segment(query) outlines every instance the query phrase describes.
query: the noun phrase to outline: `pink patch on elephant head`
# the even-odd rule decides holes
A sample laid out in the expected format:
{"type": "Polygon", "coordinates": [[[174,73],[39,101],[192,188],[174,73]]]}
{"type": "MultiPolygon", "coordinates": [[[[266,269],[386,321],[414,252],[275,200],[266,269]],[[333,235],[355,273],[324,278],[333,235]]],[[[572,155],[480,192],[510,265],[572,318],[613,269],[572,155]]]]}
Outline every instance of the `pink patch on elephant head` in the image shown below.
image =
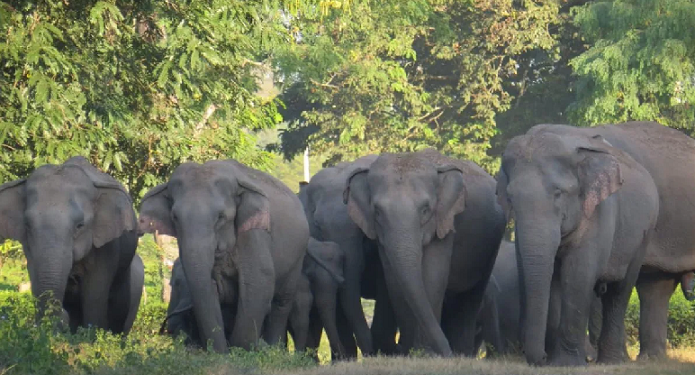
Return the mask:
{"type": "Polygon", "coordinates": [[[257,212],[251,217],[244,222],[238,229],[238,234],[249,230],[256,229],[270,230],[270,217],[269,212],[264,210],[257,212]]]}

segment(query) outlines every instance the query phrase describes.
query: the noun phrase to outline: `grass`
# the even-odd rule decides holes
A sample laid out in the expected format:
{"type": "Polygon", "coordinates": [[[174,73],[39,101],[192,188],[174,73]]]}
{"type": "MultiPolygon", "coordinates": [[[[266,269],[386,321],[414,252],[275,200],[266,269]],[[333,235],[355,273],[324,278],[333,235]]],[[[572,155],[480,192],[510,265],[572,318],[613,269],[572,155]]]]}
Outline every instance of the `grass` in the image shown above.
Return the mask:
{"type": "MultiPolygon", "coordinates": [[[[73,335],[56,333],[50,320],[36,326],[33,319],[34,307],[30,293],[16,293],[16,285],[28,281],[26,266],[20,251],[6,244],[0,247],[3,262],[0,271],[0,375],[53,374],[187,374],[290,374],[303,375],[326,374],[472,374],[476,375],[537,374],[619,374],[640,375],[663,374],[695,374],[695,318],[694,305],[685,301],[679,292],[672,297],[669,327],[669,341],[673,349],[669,350],[670,359],[653,362],[633,362],[619,366],[592,365],[585,368],[537,368],[528,366],[522,358],[512,356],[494,360],[459,358],[433,358],[421,356],[390,358],[377,356],[344,363],[328,364],[330,356],[325,334],[318,354],[321,365],[316,364],[304,355],[296,354],[280,347],[263,347],[250,352],[234,348],[225,356],[187,348],[179,341],[157,334],[167,308],[162,301],[162,279],[170,272],[161,263],[161,252],[150,236],[144,236],[138,250],[146,266],[145,286],[148,299],[142,302],[133,330],[127,339],[101,331],[84,329],[73,335]]],[[[639,318],[638,300],[633,296],[627,318],[628,332],[634,343],[635,325],[639,318]]],[[[363,304],[369,321],[373,310],[373,301],[364,300],[363,304]]],[[[629,352],[634,358],[639,348],[631,345],[629,352]]]]}

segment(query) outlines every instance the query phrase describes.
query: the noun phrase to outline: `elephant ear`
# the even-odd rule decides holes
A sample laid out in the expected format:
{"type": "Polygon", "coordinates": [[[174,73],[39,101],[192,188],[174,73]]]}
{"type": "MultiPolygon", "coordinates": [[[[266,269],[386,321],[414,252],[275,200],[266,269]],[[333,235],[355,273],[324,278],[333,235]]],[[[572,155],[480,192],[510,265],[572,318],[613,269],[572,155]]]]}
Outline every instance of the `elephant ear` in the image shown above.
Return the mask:
{"type": "Polygon", "coordinates": [[[237,233],[242,233],[249,230],[256,229],[260,229],[270,231],[270,212],[269,201],[265,193],[258,183],[254,179],[256,172],[246,167],[247,173],[237,173],[236,176],[239,187],[237,194],[239,200],[235,222],[237,233]]]}
{"type": "Polygon", "coordinates": [[[24,243],[26,238],[24,213],[26,208],[25,191],[25,179],[21,179],[5,183],[0,186],[0,243],[7,239],[12,239],[24,243]]]}
{"type": "Polygon", "coordinates": [[[91,180],[94,185],[99,191],[99,196],[93,224],[93,243],[96,248],[100,248],[107,243],[119,237],[126,231],[131,231],[136,229],[136,218],[132,201],[128,193],[122,184],[109,175],[100,171],[90,163],[84,157],[78,156],[70,159],[63,164],[67,166],[78,166],[91,180]]]}
{"type": "Polygon", "coordinates": [[[140,214],[138,224],[138,234],[153,233],[158,232],[158,234],[174,236],[177,236],[171,217],[171,201],[168,190],[168,182],[157,186],[148,191],[141,201],[140,210],[140,214]]]}
{"type": "Polygon", "coordinates": [[[369,170],[368,168],[356,168],[347,178],[346,183],[346,187],[343,194],[343,200],[347,207],[348,214],[353,221],[364,233],[368,238],[374,240],[376,237],[374,218],[370,201],[370,191],[367,179],[369,170]]]}
{"type": "Polygon", "coordinates": [[[508,178],[502,167],[498,173],[497,179],[496,190],[497,202],[504,212],[507,222],[511,217],[511,208],[507,194],[508,178]]]}
{"type": "Polygon", "coordinates": [[[463,171],[459,168],[453,165],[446,165],[438,167],[438,180],[439,178],[437,197],[437,205],[435,210],[437,223],[437,237],[443,239],[449,232],[454,231],[454,217],[465,210],[467,191],[463,179],[463,171]]]}
{"type": "Polygon", "coordinates": [[[585,217],[590,218],[598,205],[612,194],[619,190],[622,185],[623,181],[621,174],[619,161],[605,147],[597,146],[582,145],[576,149],[582,158],[578,165],[578,174],[584,199],[583,204],[583,210],[585,217]]]}

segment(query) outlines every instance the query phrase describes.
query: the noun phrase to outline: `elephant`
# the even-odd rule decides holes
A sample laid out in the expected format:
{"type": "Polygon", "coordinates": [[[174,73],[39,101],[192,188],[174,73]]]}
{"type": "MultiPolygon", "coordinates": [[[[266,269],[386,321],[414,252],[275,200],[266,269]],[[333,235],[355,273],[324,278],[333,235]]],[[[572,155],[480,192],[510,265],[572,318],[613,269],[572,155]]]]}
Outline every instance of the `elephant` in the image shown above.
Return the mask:
{"type": "Polygon", "coordinates": [[[336,321],[336,308],[339,289],[344,282],[343,272],[345,255],[337,243],[319,241],[310,237],[308,244],[307,254],[304,259],[302,274],[293,308],[289,318],[289,328],[291,328],[296,350],[304,352],[308,346],[317,352],[321,334],[321,329],[324,328],[328,337],[332,352],[339,358],[344,357],[346,353],[339,337],[336,321]],[[307,340],[310,334],[312,339],[307,340]]]}
{"type": "MultiPolygon", "coordinates": [[[[476,340],[476,348],[479,348],[482,342],[486,343],[487,357],[499,355],[522,353],[521,342],[520,310],[521,302],[521,295],[515,243],[503,240],[500,246],[490,280],[486,289],[483,305],[478,316],[478,324],[476,340]]],[[[585,350],[588,362],[596,359],[596,351],[587,334],[585,341],[585,350]]],[[[592,300],[592,313],[596,310],[600,310],[600,299],[595,295],[592,300]]],[[[552,308],[556,309],[555,314],[559,314],[561,304],[556,304],[552,308]]],[[[590,325],[589,332],[593,332],[590,325]]]]}
{"type": "Polygon", "coordinates": [[[495,179],[474,163],[446,157],[432,148],[417,152],[381,154],[371,165],[357,168],[347,177],[344,199],[350,217],[368,238],[376,241],[388,292],[401,334],[399,345],[406,352],[415,347],[425,349],[442,356],[450,356],[454,352],[471,356],[475,354],[474,342],[476,318],[506,225],[504,213],[495,200],[495,179]]]}
{"type": "Polygon", "coordinates": [[[129,332],[139,305],[144,277],[138,268],[142,262],[135,256],[138,240],[136,229],[137,222],[131,198],[123,185],[107,174],[101,172],[83,157],[77,156],[69,159],[60,165],[47,164],[39,167],[26,178],[8,182],[0,186],[0,239],[15,239],[21,243],[26,257],[33,296],[38,298],[37,318],[44,316],[50,301],[59,301],[62,324],[68,324],[71,330],[91,326],[125,334],[129,332]]]}
{"type": "Polygon", "coordinates": [[[351,162],[344,162],[331,167],[324,168],[314,175],[309,183],[300,183],[299,197],[303,204],[309,225],[311,236],[320,241],[331,241],[337,243],[345,254],[344,283],[339,292],[337,318],[342,342],[345,347],[347,357],[357,358],[355,339],[363,355],[370,355],[380,349],[385,352],[393,352],[393,344],[389,350],[386,343],[395,341],[396,327],[390,314],[383,314],[383,311],[391,311],[378,257],[372,240],[368,239],[348,215],[347,206],[342,202],[346,179],[352,171],[364,167],[368,167],[378,156],[368,155],[351,162]],[[375,315],[371,330],[365,318],[361,303],[361,297],[377,299],[375,315]]]}
{"type": "MultiPolygon", "coordinates": [[[[174,262],[170,279],[171,293],[170,300],[167,311],[167,315],[160,330],[160,334],[165,332],[174,337],[185,334],[184,344],[194,347],[200,348],[204,348],[193,309],[193,304],[191,295],[186,278],[181,264],[181,260],[178,257],[174,262]]],[[[235,304],[221,304],[220,308],[224,321],[233,321],[235,313],[235,304]]],[[[226,340],[230,341],[232,325],[227,325],[224,332],[226,340]]]]}
{"type": "Polygon", "coordinates": [[[497,187],[498,200],[509,216],[514,215],[523,300],[523,346],[527,362],[536,365],[586,365],[585,342],[592,297],[598,285],[603,289],[601,297],[604,315],[611,324],[603,325],[598,343],[598,363],[618,363],[627,359],[624,318],[631,292],[638,278],[647,250],[656,238],[655,229],[660,211],[659,190],[650,172],[631,156],[600,134],[542,125],[510,140],[504,152],[497,187]],[[551,308],[558,303],[560,308],[551,308]]]}
{"type": "Polygon", "coordinates": [[[281,341],[286,334],[287,321],[294,299],[309,236],[308,224],[299,199],[288,187],[274,177],[233,160],[213,160],[205,163],[187,162],[176,167],[167,182],[153,188],[143,197],[140,208],[139,233],[155,232],[178,238],[180,259],[190,293],[201,343],[212,339],[212,348],[217,352],[227,352],[227,342],[224,331],[231,328],[230,346],[252,349],[262,337],[268,344],[273,345],[281,341]],[[224,319],[220,305],[235,304],[236,312],[233,321],[224,319]]]}

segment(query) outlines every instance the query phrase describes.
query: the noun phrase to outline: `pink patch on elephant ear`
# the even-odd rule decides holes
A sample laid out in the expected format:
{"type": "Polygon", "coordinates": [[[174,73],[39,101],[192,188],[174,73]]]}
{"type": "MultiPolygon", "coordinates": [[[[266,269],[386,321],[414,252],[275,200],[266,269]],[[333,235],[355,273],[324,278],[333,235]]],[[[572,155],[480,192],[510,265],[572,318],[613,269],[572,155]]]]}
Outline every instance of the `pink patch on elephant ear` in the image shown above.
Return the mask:
{"type": "Polygon", "coordinates": [[[591,217],[595,209],[600,203],[618,190],[623,183],[618,164],[612,159],[606,167],[600,172],[594,175],[595,176],[586,190],[585,198],[583,204],[583,208],[585,215],[587,218],[591,217]]]}
{"type": "Polygon", "coordinates": [[[270,230],[270,216],[268,211],[265,210],[257,212],[243,223],[238,229],[238,234],[249,230],[256,229],[270,230]]]}

